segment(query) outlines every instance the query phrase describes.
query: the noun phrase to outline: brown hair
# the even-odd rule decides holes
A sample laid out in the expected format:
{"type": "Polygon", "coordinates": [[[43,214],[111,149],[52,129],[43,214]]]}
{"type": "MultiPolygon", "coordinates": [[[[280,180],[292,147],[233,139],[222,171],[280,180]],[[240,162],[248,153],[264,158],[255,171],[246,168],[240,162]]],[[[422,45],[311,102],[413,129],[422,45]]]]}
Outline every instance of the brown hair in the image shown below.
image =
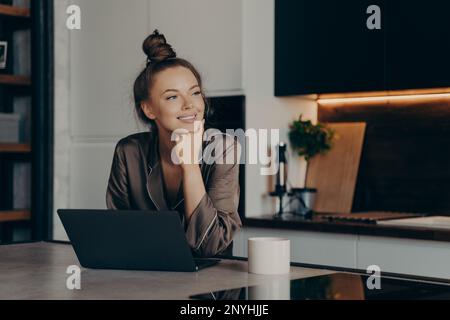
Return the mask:
{"type": "Polygon", "coordinates": [[[199,73],[191,63],[184,59],[178,58],[171,45],[166,42],[166,38],[156,30],[144,40],[142,48],[147,57],[147,64],[144,70],[139,75],[135,81],[134,86],[135,111],[138,117],[144,124],[149,125],[151,131],[157,128],[154,121],[148,118],[144,113],[141,106],[142,102],[150,99],[150,91],[156,74],[169,68],[176,67],[184,67],[190,70],[194,75],[200,87],[205,104],[205,117],[209,110],[208,103],[203,93],[202,81],[199,73]]]}

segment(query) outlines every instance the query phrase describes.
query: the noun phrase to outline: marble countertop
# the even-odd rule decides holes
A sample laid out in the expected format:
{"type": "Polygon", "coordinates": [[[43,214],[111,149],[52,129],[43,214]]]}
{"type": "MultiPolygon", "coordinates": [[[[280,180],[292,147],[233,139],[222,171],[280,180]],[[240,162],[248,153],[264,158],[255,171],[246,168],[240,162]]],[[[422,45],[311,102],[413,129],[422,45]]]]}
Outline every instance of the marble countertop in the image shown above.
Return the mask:
{"type": "Polygon", "coordinates": [[[66,281],[72,275],[65,272],[70,265],[80,265],[71,245],[40,242],[36,243],[0,246],[0,299],[12,300],[21,299],[56,299],[60,300],[113,299],[136,299],[140,300],[157,299],[184,300],[193,295],[207,292],[237,288],[244,286],[261,285],[285,279],[298,279],[333,273],[333,271],[297,267],[291,266],[291,274],[284,276],[266,276],[247,273],[247,261],[222,260],[218,265],[193,273],[156,272],[148,271],[93,270],[81,268],[81,290],[69,290],[66,285],[66,281]]]}

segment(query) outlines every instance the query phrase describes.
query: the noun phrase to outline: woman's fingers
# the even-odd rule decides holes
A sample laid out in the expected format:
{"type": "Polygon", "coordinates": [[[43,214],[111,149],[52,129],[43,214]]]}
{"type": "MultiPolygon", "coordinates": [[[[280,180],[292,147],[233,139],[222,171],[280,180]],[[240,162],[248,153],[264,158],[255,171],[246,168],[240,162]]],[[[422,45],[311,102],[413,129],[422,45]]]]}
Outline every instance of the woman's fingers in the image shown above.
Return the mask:
{"type": "Polygon", "coordinates": [[[202,157],[202,149],[204,129],[204,120],[200,121],[196,121],[194,124],[194,130],[190,132],[186,130],[180,130],[174,133],[176,144],[172,153],[172,160],[174,164],[182,165],[185,164],[200,164],[202,157]]]}

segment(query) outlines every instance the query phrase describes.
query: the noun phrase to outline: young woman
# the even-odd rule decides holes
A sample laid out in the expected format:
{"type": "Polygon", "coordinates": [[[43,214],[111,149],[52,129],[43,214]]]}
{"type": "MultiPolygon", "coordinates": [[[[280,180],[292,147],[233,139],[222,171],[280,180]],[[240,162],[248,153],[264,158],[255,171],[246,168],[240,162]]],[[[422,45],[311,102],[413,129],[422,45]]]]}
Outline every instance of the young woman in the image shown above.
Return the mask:
{"type": "MultiPolygon", "coordinates": [[[[207,104],[202,89],[201,77],[192,64],[178,57],[161,33],[156,30],[143,42],[143,49],[147,57],[147,65],[137,78],[134,85],[135,110],[141,121],[148,125],[149,132],[135,134],[120,140],[116,147],[106,195],[107,208],[119,210],[175,210],[179,212],[181,221],[185,228],[187,239],[194,253],[199,256],[214,256],[220,254],[231,254],[231,246],[233,235],[242,225],[237,211],[239,199],[239,161],[206,162],[182,161],[187,157],[177,157],[175,162],[172,155],[180,155],[179,143],[172,141],[172,134],[179,129],[184,130],[183,141],[194,141],[199,148],[213,147],[220,151],[220,146],[210,145],[227,141],[221,152],[223,157],[238,151],[237,142],[229,136],[223,135],[212,137],[206,142],[202,142],[204,117],[207,104]]],[[[192,148],[193,155],[203,151],[192,148]]]]}

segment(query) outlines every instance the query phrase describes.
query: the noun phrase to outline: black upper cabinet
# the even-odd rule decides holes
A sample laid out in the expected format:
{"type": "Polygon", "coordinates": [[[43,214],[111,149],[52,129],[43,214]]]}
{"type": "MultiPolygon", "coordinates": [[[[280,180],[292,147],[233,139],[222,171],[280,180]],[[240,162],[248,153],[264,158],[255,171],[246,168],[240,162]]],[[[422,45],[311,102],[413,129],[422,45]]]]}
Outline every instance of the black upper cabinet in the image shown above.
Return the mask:
{"type": "Polygon", "coordinates": [[[385,89],[385,42],[383,13],[384,9],[384,1],[348,0],[343,1],[329,0],[276,0],[275,5],[275,96],[315,93],[381,90],[385,89]],[[382,29],[371,30],[367,29],[367,20],[370,15],[366,13],[369,6],[375,4],[381,8],[382,29]]]}
{"type": "Polygon", "coordinates": [[[380,1],[352,0],[339,1],[335,0],[278,0],[274,2],[276,7],[275,26],[275,95],[280,96],[314,93],[331,93],[443,87],[450,87],[450,0],[384,0],[380,1]],[[368,30],[366,23],[370,15],[366,10],[371,5],[378,5],[381,10],[381,30],[368,30]]]}
{"type": "Polygon", "coordinates": [[[390,0],[387,5],[388,16],[387,48],[388,52],[386,61],[387,67],[387,85],[389,89],[406,89],[423,88],[446,87],[450,86],[450,0],[390,0]]]}

